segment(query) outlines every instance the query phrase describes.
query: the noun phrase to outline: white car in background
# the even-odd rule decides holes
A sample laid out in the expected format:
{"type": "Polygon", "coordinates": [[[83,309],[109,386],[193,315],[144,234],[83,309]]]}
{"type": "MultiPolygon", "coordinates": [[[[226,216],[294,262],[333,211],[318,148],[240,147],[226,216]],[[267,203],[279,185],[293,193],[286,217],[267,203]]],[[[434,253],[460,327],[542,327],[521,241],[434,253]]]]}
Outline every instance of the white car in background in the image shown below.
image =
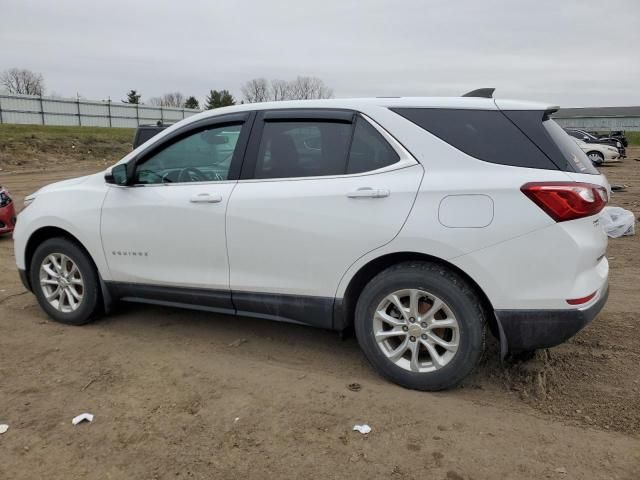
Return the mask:
{"type": "Polygon", "coordinates": [[[621,156],[619,150],[615,147],[607,145],[594,143],[587,143],[573,137],[572,137],[581,149],[588,157],[594,165],[601,165],[604,163],[617,162],[621,162],[621,156]]]}

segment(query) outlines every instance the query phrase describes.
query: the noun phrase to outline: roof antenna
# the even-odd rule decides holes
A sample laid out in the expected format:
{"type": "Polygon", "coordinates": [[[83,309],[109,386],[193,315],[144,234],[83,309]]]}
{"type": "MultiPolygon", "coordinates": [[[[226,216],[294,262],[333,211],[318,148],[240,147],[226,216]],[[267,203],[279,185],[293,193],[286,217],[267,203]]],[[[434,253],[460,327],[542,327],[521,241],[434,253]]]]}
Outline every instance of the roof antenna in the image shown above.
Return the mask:
{"type": "Polygon", "coordinates": [[[481,88],[466,93],[462,95],[462,97],[466,97],[487,98],[493,98],[493,94],[495,90],[495,88],[481,88]]]}

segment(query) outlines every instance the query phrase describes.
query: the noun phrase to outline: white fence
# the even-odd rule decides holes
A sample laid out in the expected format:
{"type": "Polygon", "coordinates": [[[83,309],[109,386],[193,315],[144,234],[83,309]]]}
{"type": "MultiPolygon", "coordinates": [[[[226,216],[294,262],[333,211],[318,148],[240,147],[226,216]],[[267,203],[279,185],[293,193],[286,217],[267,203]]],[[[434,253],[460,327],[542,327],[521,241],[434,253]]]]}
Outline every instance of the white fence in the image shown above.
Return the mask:
{"type": "Polygon", "coordinates": [[[173,123],[200,112],[199,110],[180,108],[159,107],[144,105],[127,104],[119,102],[103,101],[94,101],[82,99],[68,99],[23,95],[16,95],[0,94],[0,123],[15,124],[26,124],[80,126],[134,128],[143,124],[154,124],[159,121],[173,123]]]}
{"type": "Polygon", "coordinates": [[[598,131],[618,130],[629,131],[640,131],[640,116],[630,117],[578,117],[556,118],[554,115],[554,120],[563,127],[570,127],[598,131]]]}

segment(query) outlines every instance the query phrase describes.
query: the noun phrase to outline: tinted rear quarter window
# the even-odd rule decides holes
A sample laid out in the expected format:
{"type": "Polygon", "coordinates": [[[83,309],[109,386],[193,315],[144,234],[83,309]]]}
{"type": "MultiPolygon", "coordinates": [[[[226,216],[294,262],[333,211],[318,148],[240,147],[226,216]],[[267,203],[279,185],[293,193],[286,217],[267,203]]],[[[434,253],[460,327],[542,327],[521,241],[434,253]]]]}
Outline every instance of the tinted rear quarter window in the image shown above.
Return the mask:
{"type": "Polygon", "coordinates": [[[359,118],[357,121],[350,150],[347,171],[348,174],[361,173],[376,170],[393,164],[399,161],[400,157],[396,152],[374,127],[366,120],[359,118]]]}
{"type": "Polygon", "coordinates": [[[557,170],[558,168],[520,129],[501,112],[496,110],[446,109],[422,108],[394,108],[392,110],[456,148],[471,156],[487,162],[520,167],[557,170]]]}

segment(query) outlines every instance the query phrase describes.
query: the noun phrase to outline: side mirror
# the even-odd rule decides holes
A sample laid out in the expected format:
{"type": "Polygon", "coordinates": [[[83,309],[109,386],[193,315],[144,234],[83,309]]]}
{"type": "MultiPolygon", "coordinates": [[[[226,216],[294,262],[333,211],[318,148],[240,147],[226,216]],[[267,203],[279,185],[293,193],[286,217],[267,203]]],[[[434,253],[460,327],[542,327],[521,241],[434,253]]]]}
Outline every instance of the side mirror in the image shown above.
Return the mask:
{"type": "Polygon", "coordinates": [[[105,174],[105,183],[123,186],[129,185],[128,184],[127,164],[118,164],[111,168],[111,170],[105,174]]]}

